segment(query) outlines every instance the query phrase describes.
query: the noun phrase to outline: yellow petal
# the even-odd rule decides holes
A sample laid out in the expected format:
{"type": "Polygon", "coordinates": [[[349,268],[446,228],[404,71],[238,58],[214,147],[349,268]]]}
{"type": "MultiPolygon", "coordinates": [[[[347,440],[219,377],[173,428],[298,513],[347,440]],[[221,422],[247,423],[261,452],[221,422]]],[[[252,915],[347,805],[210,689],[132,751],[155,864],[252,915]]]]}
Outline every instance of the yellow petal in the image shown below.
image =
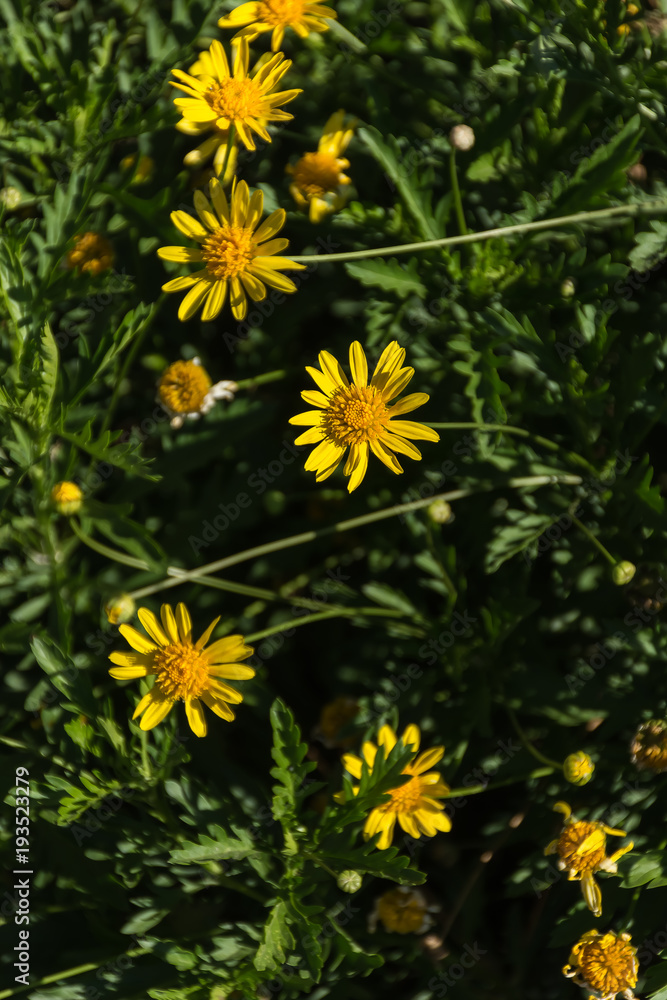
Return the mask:
{"type": "Polygon", "coordinates": [[[126,624],[119,625],[119,631],[134,649],[141,653],[150,653],[156,650],[156,645],[131,626],[126,624]]]}
{"type": "Polygon", "coordinates": [[[190,290],[181,302],[178,312],[178,318],[182,321],[186,321],[192,317],[208,294],[213,283],[209,280],[202,279],[194,286],[190,290]]]}
{"type": "Polygon", "coordinates": [[[351,344],[349,351],[349,358],[352,375],[355,384],[360,387],[364,387],[367,385],[368,371],[368,367],[366,357],[361,345],[357,340],[351,344]]]}
{"type": "Polygon", "coordinates": [[[310,390],[301,391],[301,396],[303,400],[313,406],[326,409],[329,405],[329,399],[321,392],[310,390]]]}
{"type": "Polygon", "coordinates": [[[367,442],[361,442],[360,444],[352,446],[351,451],[352,468],[349,482],[347,488],[350,493],[358,487],[362,481],[367,471],[369,456],[369,447],[367,442]]]}
{"type": "Polygon", "coordinates": [[[211,664],[208,671],[210,676],[231,680],[245,680],[253,678],[257,672],[251,667],[237,663],[225,663],[223,664],[211,664]]]}
{"type": "Polygon", "coordinates": [[[373,440],[369,441],[372,452],[395,474],[401,474],[403,470],[395,455],[378,440],[373,440]]]}
{"type": "Polygon", "coordinates": [[[220,700],[233,704],[240,704],[243,700],[243,695],[230,686],[214,678],[211,678],[208,689],[211,695],[220,700]]]}
{"type": "Polygon", "coordinates": [[[235,713],[226,702],[217,698],[209,692],[203,692],[200,699],[217,715],[227,721],[232,721],[235,717],[235,713]]]}
{"type": "Polygon", "coordinates": [[[142,716],[139,725],[144,732],[150,730],[159,724],[166,716],[173,706],[174,702],[169,699],[154,687],[149,693],[151,699],[142,716]]]}
{"type": "Polygon", "coordinates": [[[323,372],[329,376],[335,386],[349,386],[349,381],[340,364],[333,355],[326,351],[321,351],[318,357],[318,360],[323,372]]]}
{"type": "Polygon", "coordinates": [[[439,434],[434,429],[430,428],[423,424],[418,422],[403,420],[392,420],[388,425],[389,431],[402,437],[415,440],[425,440],[435,442],[440,440],[439,434]]]}
{"type": "Polygon", "coordinates": [[[181,602],[177,605],[176,612],[176,621],[180,638],[182,642],[191,643],[192,637],[192,621],[188,610],[185,604],[181,602]]]}
{"type": "Polygon", "coordinates": [[[414,774],[422,774],[438,763],[443,757],[445,748],[441,746],[436,746],[426,751],[422,752],[416,760],[412,763],[411,769],[414,774]]]}
{"type": "Polygon", "coordinates": [[[398,822],[402,829],[410,836],[415,839],[419,839],[421,835],[419,828],[412,814],[407,812],[398,814],[398,822]]]}
{"type": "Polygon", "coordinates": [[[410,724],[405,729],[401,738],[403,743],[406,747],[410,745],[415,752],[419,751],[420,740],[420,730],[416,725],[410,724]]]}
{"type": "Polygon", "coordinates": [[[167,604],[163,604],[161,607],[161,618],[164,629],[168,637],[170,643],[175,644],[179,642],[178,632],[174,615],[171,606],[167,604]]]}
{"type": "MultiPolygon", "coordinates": [[[[264,221],[254,234],[254,241],[258,244],[268,240],[277,234],[284,225],[286,218],[286,213],[284,209],[278,209],[271,213],[264,221]]],[[[262,246],[257,248],[263,253],[264,252],[262,246]]]]}
{"type": "Polygon", "coordinates": [[[194,207],[202,222],[210,231],[216,231],[219,227],[219,221],[212,209],[209,201],[199,189],[194,192],[194,207]]]}
{"type": "Polygon", "coordinates": [[[296,415],[289,419],[289,423],[296,425],[311,426],[318,426],[321,422],[321,413],[317,410],[310,410],[296,415]]]}
{"type": "Polygon", "coordinates": [[[210,288],[202,312],[201,318],[203,322],[208,322],[213,320],[221,311],[224,305],[228,284],[226,280],[215,280],[210,288]]]}
{"type": "Polygon", "coordinates": [[[196,736],[203,737],[207,735],[207,725],[202,704],[199,699],[187,699],[185,702],[186,713],[190,727],[196,736]]]}
{"type": "Polygon", "coordinates": [[[121,666],[109,669],[110,676],[118,680],[125,680],[136,679],[147,675],[147,670],[145,666],[135,665],[137,666],[121,666]]]}
{"type": "Polygon", "coordinates": [[[327,395],[331,395],[335,391],[338,386],[329,375],[311,366],[306,366],[306,371],[315,382],[320,390],[327,395]]]}
{"type": "Polygon", "coordinates": [[[165,260],[177,262],[202,262],[202,250],[172,246],[158,248],[157,254],[160,258],[165,260]]]}
{"type": "Polygon", "coordinates": [[[409,412],[415,409],[429,401],[430,397],[427,393],[412,393],[388,407],[390,418],[409,412]]]}
{"type": "Polygon", "coordinates": [[[129,667],[143,667],[147,673],[152,665],[152,656],[138,653],[123,652],[119,651],[114,651],[109,656],[110,661],[118,666],[129,667]]]}
{"type": "Polygon", "coordinates": [[[215,627],[220,620],[220,616],[218,616],[208,627],[202,634],[195,644],[195,648],[198,650],[202,650],[208,641],[215,627]]]}
{"type": "Polygon", "coordinates": [[[378,734],[378,743],[385,748],[385,756],[386,758],[396,745],[397,737],[393,729],[389,725],[385,724],[381,728],[378,734]]]}
{"type": "Polygon", "coordinates": [[[170,214],[171,221],[183,234],[191,238],[197,239],[201,242],[207,238],[209,234],[199,221],[195,219],[185,211],[175,211],[170,214]]]}
{"type": "Polygon", "coordinates": [[[352,776],[358,780],[361,779],[362,771],[362,762],[360,758],[352,754],[343,754],[342,761],[344,767],[352,776]]]}
{"type": "Polygon", "coordinates": [[[160,626],[156,617],[148,608],[139,608],[137,614],[139,620],[146,631],[159,646],[165,646],[169,644],[169,640],[160,626]]]}
{"type": "Polygon", "coordinates": [[[297,446],[304,446],[319,443],[325,436],[325,430],[321,427],[311,427],[296,438],[294,444],[297,446]]]}
{"type": "Polygon", "coordinates": [[[367,764],[369,769],[372,771],[378,750],[378,747],[370,741],[365,741],[362,745],[362,755],[367,764]]]}
{"type": "Polygon", "coordinates": [[[220,662],[225,662],[242,658],[249,654],[242,652],[250,647],[245,647],[243,635],[235,634],[219,639],[203,651],[209,663],[220,662]]]}

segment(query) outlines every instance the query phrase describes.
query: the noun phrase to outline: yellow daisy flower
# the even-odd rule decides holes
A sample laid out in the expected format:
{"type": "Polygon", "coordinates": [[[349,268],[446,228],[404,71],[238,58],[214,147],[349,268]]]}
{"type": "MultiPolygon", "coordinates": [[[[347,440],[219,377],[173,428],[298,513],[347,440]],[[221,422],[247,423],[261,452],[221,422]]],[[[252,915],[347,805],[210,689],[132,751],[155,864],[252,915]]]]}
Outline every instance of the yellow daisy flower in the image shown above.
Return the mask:
{"type": "Polygon", "coordinates": [[[230,705],[241,703],[242,695],[223,681],[228,680],[244,680],[254,677],[255,670],[238,662],[252,655],[254,650],[245,644],[242,635],[233,635],[220,639],[205,647],[220,617],[214,620],[197,641],[193,643],[191,618],[185,604],[179,603],[174,614],[169,604],[161,606],[161,622],[149,609],[141,608],[136,612],[149,638],[128,624],[119,625],[119,630],[136,652],[112,652],[108,658],[117,665],[108,672],[117,680],[126,680],[155,675],[155,683],[149,692],[139,701],[132,718],[141,717],[140,728],[145,731],[152,729],[166,717],[176,701],[184,700],[189,725],[196,736],[206,736],[207,725],[202,702],[221,718],[230,721],[236,717],[230,705]]]}
{"type": "Polygon", "coordinates": [[[233,125],[236,134],[250,151],[256,148],[252,132],[257,133],[267,144],[271,139],[264,122],[289,121],[294,115],[278,109],[302,92],[299,88],[271,94],[292,63],[279,52],[267,60],[260,60],[248,75],[249,49],[247,40],[243,39],[235,46],[232,72],[222,44],[215,40],[208,51],[201,53],[197,64],[198,74],[192,75],[180,70],[171,70],[180,82],[171,84],[189,96],[175,99],[174,103],[188,122],[216,127],[227,134],[233,125]]]}
{"type": "Polygon", "coordinates": [[[602,912],[600,890],[593,877],[595,872],[601,871],[617,873],[617,861],[634,846],[632,842],[618,850],[610,856],[606,856],[606,835],[627,836],[625,832],[595,821],[578,821],[572,814],[571,808],[567,803],[557,802],[554,806],[554,810],[563,813],[565,818],[565,825],[559,838],[551,842],[545,849],[545,855],[556,853],[560,856],[557,863],[558,869],[568,871],[568,881],[580,881],[584,898],[589,910],[599,917],[602,912]]]}
{"type": "Polygon", "coordinates": [[[157,398],[171,418],[170,425],[174,428],[180,428],[186,419],[195,420],[209,412],[218,400],[233,400],[238,387],[236,382],[225,380],[214,384],[199,358],[188,360],[179,360],[169,365],[162,374],[157,385],[157,398]]]}
{"type": "Polygon", "coordinates": [[[411,421],[391,419],[413,410],[427,402],[430,397],[424,393],[414,393],[389,407],[388,403],[405,388],[414,374],[414,368],[401,367],[406,352],[395,340],[382,353],[369,384],[367,360],[360,343],[355,341],[348,350],[353,381],[351,385],[337,360],[325,350],[318,357],[322,371],[311,367],[305,368],[321,391],[304,391],[301,398],[318,409],[298,414],[290,419],[291,424],[309,426],[295,441],[296,445],[313,444],[317,445],[305,463],[305,471],[315,471],[317,483],[332,475],[349,447],[350,451],[343,473],[350,478],[348,492],[355,490],[363,479],[368,465],[369,449],[395,474],[404,472],[394,452],[419,460],[423,456],[409,439],[439,441],[437,432],[423,424],[411,421]]]}
{"type": "Polygon", "coordinates": [[[50,495],[51,500],[59,513],[67,515],[71,515],[77,512],[81,507],[83,499],[83,493],[79,486],[75,483],[70,481],[61,481],[52,488],[50,495]]]}
{"type": "Polygon", "coordinates": [[[321,33],[329,29],[325,19],[336,19],[337,15],[334,10],[315,0],[259,0],[259,2],[247,2],[232,10],[230,14],[217,21],[220,28],[242,28],[231,41],[242,39],[251,41],[263,33],[272,31],[271,48],[275,53],[280,48],[286,28],[290,28],[302,39],[312,32],[321,33]]]}
{"type": "Polygon", "coordinates": [[[634,1000],[633,989],[636,985],[638,976],[637,949],[630,944],[631,936],[626,933],[619,934],[609,931],[603,934],[594,929],[584,933],[573,949],[569,958],[569,964],[565,965],[562,971],[565,976],[573,979],[575,984],[590,991],[588,1000],[613,1000],[620,993],[625,1000],[634,1000]]]}
{"type": "Polygon", "coordinates": [[[288,166],[285,170],[295,178],[290,186],[290,192],[300,209],[309,209],[309,218],[312,223],[319,223],[326,215],[337,211],[345,204],[348,195],[344,187],[352,182],[342,171],[350,166],[349,160],[341,157],[348,145],[354,133],[354,127],[343,128],[344,110],[339,110],[328,119],[318,144],[318,152],[310,152],[303,155],[294,166],[288,166]]]}
{"type": "Polygon", "coordinates": [[[284,224],[286,214],[283,209],[274,210],[257,229],[263,210],[263,193],[259,189],[250,196],[247,183],[234,181],[229,204],[219,180],[213,177],[209,184],[210,201],[199,191],[194,192],[194,205],[201,223],[184,211],[171,212],[172,222],[183,234],[198,241],[201,248],[193,249],[172,246],[159,248],[158,254],[163,260],[204,263],[204,268],[189,276],[172,279],[162,286],[162,291],[173,292],[189,289],[179,308],[179,319],[188,320],[203,303],[202,320],[209,321],[215,318],[223,308],[228,288],[233,315],[238,320],[244,319],[247,309],[246,292],[254,302],[266,298],[266,284],[284,293],[296,292],[296,285],[278,270],[301,269],[305,266],[277,254],[288,246],[288,239],[272,239],[284,224]]]}
{"type": "Polygon", "coordinates": [[[399,886],[376,898],[374,909],[368,919],[368,928],[371,933],[376,932],[378,920],[387,932],[403,934],[423,934],[435,923],[433,915],[442,909],[438,904],[430,904],[423,892],[418,889],[405,886],[399,886]]]}
{"type": "Polygon", "coordinates": [[[639,769],[651,770],[655,773],[663,773],[667,771],[667,724],[664,720],[652,719],[640,725],[632,740],[630,748],[631,754],[631,762],[639,769]]]}
{"type": "MultiPolygon", "coordinates": [[[[405,747],[412,746],[415,756],[402,772],[411,779],[399,787],[389,790],[389,800],[371,811],[364,825],[364,839],[369,839],[378,833],[382,833],[376,846],[382,850],[390,846],[396,822],[413,838],[418,839],[422,834],[433,836],[439,831],[449,832],[452,822],[444,811],[444,806],[436,800],[448,797],[450,789],[431,768],[440,761],[444,753],[444,747],[436,746],[418,755],[420,740],[420,731],[416,725],[409,725],[400,737],[405,747]]],[[[379,730],[378,744],[384,747],[386,758],[397,743],[397,736],[387,724],[379,730]]],[[[343,754],[343,765],[355,779],[362,779],[362,759],[352,754],[343,754]]],[[[368,740],[362,747],[362,753],[371,773],[379,747],[368,740]]],[[[341,801],[342,793],[338,793],[337,800],[341,801]]],[[[353,793],[358,794],[358,786],[353,793]]]]}

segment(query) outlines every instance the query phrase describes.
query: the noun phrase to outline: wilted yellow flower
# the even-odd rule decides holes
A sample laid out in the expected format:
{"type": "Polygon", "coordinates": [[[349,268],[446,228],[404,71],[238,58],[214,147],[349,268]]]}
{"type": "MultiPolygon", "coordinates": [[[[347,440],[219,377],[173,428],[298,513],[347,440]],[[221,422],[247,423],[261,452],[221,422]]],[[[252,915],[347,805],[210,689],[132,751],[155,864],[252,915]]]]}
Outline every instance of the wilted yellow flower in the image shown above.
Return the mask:
{"type": "Polygon", "coordinates": [[[180,82],[171,84],[185,93],[186,97],[176,99],[174,103],[187,121],[207,126],[214,126],[227,135],[233,125],[237,135],[247,148],[253,151],[256,147],[252,132],[256,133],[267,143],[272,141],[264,123],[291,120],[294,115],[278,109],[302,93],[299,88],[271,94],[293,63],[278,52],[268,60],[260,60],[249,75],[249,43],[243,38],[234,49],[233,67],[231,72],[226,54],[220,42],[214,40],[208,52],[201,52],[197,65],[199,72],[193,76],[180,70],[171,70],[180,82]]]}
{"type": "Polygon", "coordinates": [[[108,672],[117,680],[126,680],[155,675],[154,687],[139,701],[132,718],[142,716],[139,727],[145,731],[153,728],[163,720],[178,699],[184,701],[189,724],[196,736],[206,736],[207,725],[202,702],[221,718],[230,721],[236,716],[230,706],[243,700],[240,693],[223,681],[254,678],[255,670],[238,662],[252,655],[254,650],[245,644],[242,635],[232,635],[205,646],[220,618],[214,620],[197,641],[193,643],[191,618],[185,604],[179,603],[174,614],[169,604],[161,606],[161,621],[145,607],[138,610],[139,619],[150,638],[146,638],[139,631],[127,624],[120,625],[119,630],[136,652],[112,652],[108,658],[117,665],[108,672]]]}
{"type": "MultiPolygon", "coordinates": [[[[418,755],[420,740],[420,731],[416,725],[409,725],[401,736],[404,747],[413,747],[415,756],[402,772],[410,779],[400,786],[388,791],[389,800],[371,810],[364,826],[364,839],[369,839],[378,833],[382,834],[377,843],[379,850],[390,847],[396,821],[405,832],[417,840],[422,834],[433,837],[438,831],[448,832],[451,828],[451,821],[444,810],[444,805],[436,800],[448,797],[449,788],[441,779],[440,774],[429,769],[441,760],[445,747],[437,746],[418,755]]],[[[387,724],[379,730],[378,743],[384,748],[386,757],[397,743],[397,735],[387,724]]],[[[353,777],[359,780],[362,775],[362,759],[352,754],[344,754],[343,765],[353,777]]],[[[362,754],[371,773],[379,747],[368,740],[362,747],[362,754]]],[[[337,793],[336,800],[340,802],[344,793],[337,793]]],[[[358,785],[354,790],[354,794],[358,794],[358,785]]]]}
{"type": "Polygon", "coordinates": [[[637,949],[630,944],[631,936],[626,933],[619,934],[609,931],[603,934],[594,929],[584,933],[573,949],[569,958],[569,963],[562,970],[565,976],[573,979],[576,985],[590,991],[588,1000],[614,1000],[619,994],[627,1000],[634,1000],[633,989],[636,985],[638,976],[637,949]]]}
{"type": "Polygon", "coordinates": [[[632,740],[630,747],[632,763],[640,770],[644,769],[659,773],[667,772],[667,724],[664,720],[652,719],[640,725],[632,740]]]}
{"type": "Polygon", "coordinates": [[[567,781],[575,785],[582,786],[588,783],[591,779],[595,770],[595,766],[589,755],[581,750],[566,757],[563,766],[564,775],[567,781]]]}
{"type": "Polygon", "coordinates": [[[399,886],[385,893],[376,899],[375,906],[368,920],[368,928],[371,933],[375,932],[379,920],[386,931],[401,934],[424,934],[434,923],[433,915],[442,908],[438,905],[429,903],[423,892],[417,889],[406,886],[399,886]]]}
{"type": "Polygon", "coordinates": [[[77,269],[80,273],[89,272],[96,275],[112,267],[114,259],[114,253],[111,243],[104,237],[92,231],[83,234],[74,236],[74,248],[68,252],[66,259],[66,266],[70,269],[77,269]]]}
{"type": "Polygon", "coordinates": [[[83,493],[76,483],[69,481],[63,481],[58,483],[52,488],[50,496],[52,501],[59,513],[67,515],[75,514],[80,509],[83,498],[83,493]]]}
{"type": "Polygon", "coordinates": [[[285,170],[295,178],[290,185],[290,192],[300,208],[309,210],[309,218],[312,223],[318,223],[328,214],[338,211],[346,202],[348,195],[346,188],[352,182],[343,172],[350,165],[349,161],[341,156],[352,138],[354,131],[353,127],[343,128],[344,110],[338,110],[326,122],[317,152],[310,152],[303,155],[294,166],[288,166],[285,170]]]}
{"type": "Polygon", "coordinates": [[[350,452],[343,473],[350,478],[348,492],[355,490],[363,479],[368,466],[369,448],[395,475],[404,472],[395,452],[419,460],[423,456],[409,439],[439,441],[437,432],[421,423],[392,419],[424,405],[430,397],[424,393],[414,393],[389,407],[388,403],[405,388],[414,374],[414,368],[401,368],[406,352],[395,340],[382,353],[369,384],[367,360],[360,343],[355,341],[350,347],[349,355],[353,381],[351,385],[338,361],[326,351],[321,352],[318,359],[323,371],[310,367],[305,368],[321,391],[303,391],[301,397],[317,409],[298,414],[290,419],[291,424],[309,426],[295,441],[296,445],[315,444],[315,448],[306,461],[305,470],[316,472],[316,481],[321,482],[333,474],[349,447],[350,452]]]}
{"type": "Polygon", "coordinates": [[[258,0],[258,2],[243,3],[217,22],[220,28],[242,28],[232,40],[243,39],[251,41],[263,33],[272,31],[271,48],[275,53],[280,47],[287,27],[292,28],[300,38],[305,38],[311,32],[321,33],[329,29],[325,19],[336,19],[337,15],[334,10],[314,0],[258,0]]]}
{"type": "Polygon", "coordinates": [[[178,317],[183,321],[192,317],[203,303],[202,320],[209,321],[215,318],[223,308],[228,289],[233,315],[238,320],[244,319],[247,309],[246,292],[254,302],[266,298],[266,284],[285,293],[296,292],[296,285],[278,270],[301,269],[305,266],[277,254],[288,246],[288,239],[272,239],[284,224],[286,213],[282,208],[274,211],[258,226],[263,210],[263,191],[257,190],[251,196],[246,181],[233,183],[229,204],[218,178],[212,178],[209,184],[211,202],[199,191],[194,192],[194,205],[201,223],[184,211],[171,212],[172,223],[185,235],[199,242],[201,248],[161,247],[157,253],[164,260],[204,264],[204,268],[189,276],[172,279],[162,286],[162,291],[173,292],[189,289],[179,308],[178,317]]]}
{"type": "Polygon", "coordinates": [[[169,365],[158,381],[157,397],[171,417],[171,426],[175,428],[181,427],[185,419],[195,420],[210,411],[217,400],[232,400],[239,385],[232,381],[222,381],[213,385],[210,377],[198,358],[196,357],[188,361],[180,360],[169,365]]]}
{"type": "Polygon", "coordinates": [[[109,623],[114,625],[128,622],[134,616],[135,610],[135,603],[132,597],[127,594],[119,594],[108,601],[105,605],[104,609],[109,623]]]}
{"type": "Polygon", "coordinates": [[[601,871],[617,873],[617,861],[634,846],[632,842],[606,857],[606,835],[626,836],[625,832],[595,821],[578,821],[572,814],[571,808],[567,803],[557,802],[553,809],[564,814],[564,828],[559,838],[551,842],[544,851],[546,855],[554,853],[559,854],[558,868],[567,872],[569,881],[577,880],[581,882],[582,893],[589,909],[597,916],[601,915],[601,892],[593,877],[595,872],[601,871]]]}

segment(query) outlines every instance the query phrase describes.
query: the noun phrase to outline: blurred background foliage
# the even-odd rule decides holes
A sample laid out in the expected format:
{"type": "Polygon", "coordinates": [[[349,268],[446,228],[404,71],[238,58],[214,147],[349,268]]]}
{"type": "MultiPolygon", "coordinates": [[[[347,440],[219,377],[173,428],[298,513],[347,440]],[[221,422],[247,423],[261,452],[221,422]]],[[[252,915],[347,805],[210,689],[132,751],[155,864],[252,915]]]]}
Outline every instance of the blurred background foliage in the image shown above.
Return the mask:
{"type": "MultiPolygon", "coordinates": [[[[663,951],[667,870],[664,779],[633,768],[627,745],[640,722],[666,714],[664,599],[667,268],[665,93],[667,3],[655,0],[632,14],[623,2],[496,0],[338,0],[339,30],[285,41],[295,118],[254,153],[240,152],[238,175],[264,191],[266,210],[285,207],[291,254],[341,252],[457,235],[448,132],[457,123],[474,128],[476,144],[455,161],[469,231],[655,201],[656,210],[386,260],[319,264],[285,302],[238,325],[226,309],[214,323],[178,323],[175,300],[159,293],[166,273],[154,250],[177,239],[168,212],[188,207],[210,174],[182,166],[193,140],[177,132],[168,70],[188,66],[219,32],[216,19],[233,5],[172,0],[1,0],[0,153],[2,162],[0,547],[3,787],[10,789],[17,764],[31,771],[33,891],[31,987],[0,992],[47,1000],[213,997],[378,997],[542,1000],[576,995],[560,971],[577,936],[595,925],[630,931],[640,950],[640,995],[667,996],[663,951]],[[156,611],[161,600],[186,601],[200,630],[221,613],[222,628],[255,636],[257,679],[246,685],[235,723],[212,725],[205,742],[191,735],[181,706],[147,736],[129,719],[139,693],[108,678],[108,653],[126,645],[102,609],[113,595],[153,586],[174,566],[190,569],[256,545],[460,487],[471,491],[444,525],[420,510],[255,558],[223,573],[227,592],[190,581],[141,601],[156,611]],[[419,420],[506,425],[526,433],[450,429],[397,479],[377,463],[351,497],[340,473],[319,487],[304,469],[288,423],[320,349],[342,359],[356,338],[373,358],[394,338],[407,349],[416,388],[432,395],[419,420]],[[340,742],[329,747],[317,727],[323,706],[344,694],[361,705],[343,733],[355,749],[383,723],[420,725],[425,746],[446,744],[442,775],[453,788],[490,781],[489,791],[456,800],[452,833],[380,853],[361,846],[361,810],[330,802],[341,785],[340,742]],[[598,924],[543,850],[561,827],[551,808],[557,799],[633,834],[635,849],[622,863],[623,879],[602,876],[603,916],[598,924]],[[359,122],[347,155],[355,193],[345,209],[314,227],[291,201],[286,165],[315,147],[325,120],[340,107],[359,122]],[[155,381],[168,363],[196,355],[216,380],[245,382],[236,399],[176,431],[155,401],[155,381]],[[383,889],[422,881],[441,909],[430,937],[369,931],[366,920],[383,889]],[[63,266],[76,235],[99,231],[113,244],[114,265],[96,276],[63,266]],[[556,768],[538,778],[530,747],[553,761],[584,749],[597,764],[592,782],[575,790],[556,768]],[[78,481],[85,501],[75,520],[58,515],[48,497],[55,482],[78,481]],[[606,558],[575,518],[612,554],[638,566],[632,582],[617,586],[606,558]],[[579,475],[581,484],[514,487],[512,477],[579,475]],[[361,890],[346,896],[334,877],[347,868],[363,874],[361,890]],[[460,983],[447,974],[472,949],[477,957],[460,983]],[[294,616],[320,609],[332,616],[295,628],[294,616]],[[126,564],[103,554],[101,544],[125,555],[126,564]]],[[[376,802],[406,761],[389,759],[364,803],[376,802]]],[[[10,906],[0,938],[8,956],[17,939],[10,906]]],[[[13,843],[8,796],[2,837],[13,843]]]]}

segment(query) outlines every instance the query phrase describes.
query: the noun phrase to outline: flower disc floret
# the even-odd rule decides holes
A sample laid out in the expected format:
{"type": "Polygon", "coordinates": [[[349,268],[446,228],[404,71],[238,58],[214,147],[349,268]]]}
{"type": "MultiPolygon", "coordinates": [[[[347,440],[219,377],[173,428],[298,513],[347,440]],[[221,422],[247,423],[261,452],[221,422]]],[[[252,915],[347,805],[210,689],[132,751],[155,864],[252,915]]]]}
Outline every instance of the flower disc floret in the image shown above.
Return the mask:
{"type": "MultiPolygon", "coordinates": [[[[447,832],[451,829],[451,821],[444,810],[444,806],[439,800],[449,796],[449,788],[431,768],[440,761],[444,753],[444,747],[438,746],[419,754],[420,734],[418,727],[413,725],[407,727],[401,737],[404,747],[411,746],[415,755],[401,773],[409,778],[407,782],[388,791],[388,800],[371,811],[364,825],[364,839],[369,839],[379,833],[378,848],[385,849],[390,846],[396,822],[409,835],[417,839],[423,834],[433,837],[438,831],[447,832]]],[[[384,748],[386,757],[397,743],[397,735],[388,725],[384,725],[378,733],[378,744],[384,748]]],[[[343,763],[348,772],[356,779],[360,779],[362,774],[362,759],[352,754],[344,754],[343,763]]],[[[362,754],[371,773],[379,746],[369,741],[362,745],[362,754]]],[[[358,794],[358,785],[354,790],[354,794],[358,794]]]]}
{"type": "Polygon", "coordinates": [[[630,944],[631,936],[626,933],[619,934],[609,931],[603,934],[595,930],[590,930],[583,935],[572,950],[568,963],[562,970],[565,976],[574,980],[575,984],[591,991],[595,1000],[614,1000],[619,994],[627,1000],[633,1000],[634,996],[633,989],[636,985],[638,976],[637,949],[630,944]]]}
{"type": "Polygon", "coordinates": [[[571,808],[567,803],[557,802],[553,808],[565,815],[564,829],[558,839],[551,842],[545,849],[545,854],[557,853],[559,857],[557,866],[568,873],[568,880],[580,881],[584,898],[589,909],[596,916],[600,916],[602,911],[600,890],[593,877],[598,870],[617,874],[617,861],[634,846],[632,842],[616,851],[611,856],[606,856],[606,835],[626,837],[626,832],[595,821],[579,821],[572,814],[571,808]]]}
{"type": "Polygon", "coordinates": [[[305,463],[305,471],[316,471],[316,482],[321,482],[335,471],[348,448],[349,454],[343,473],[350,477],[348,492],[356,489],[366,473],[370,451],[396,474],[404,472],[395,454],[403,454],[417,460],[423,457],[411,440],[439,441],[438,433],[422,423],[394,419],[429,401],[426,393],[414,393],[391,405],[390,401],[403,390],[414,374],[414,369],[401,367],[406,353],[395,340],[383,351],[369,384],[367,360],[360,343],[355,341],[350,347],[349,356],[353,382],[349,381],[338,361],[325,350],[319,356],[320,369],[306,368],[320,390],[301,392],[303,400],[318,408],[292,417],[290,423],[309,427],[294,443],[317,445],[305,463]]]}
{"type": "Polygon", "coordinates": [[[338,16],[335,11],[316,0],[259,0],[255,2],[243,3],[217,22],[220,28],[241,28],[234,37],[233,41],[240,39],[251,41],[262,33],[272,31],[271,48],[275,53],[280,47],[286,29],[290,28],[302,39],[312,32],[322,33],[328,29],[325,19],[334,19],[338,16]]]}
{"type": "Polygon", "coordinates": [[[198,250],[174,246],[159,248],[158,255],[164,260],[204,264],[203,268],[189,276],[172,279],[162,286],[164,292],[174,292],[188,289],[179,309],[179,320],[188,320],[202,306],[202,321],[211,321],[222,311],[228,292],[233,315],[238,320],[244,319],[247,311],[247,295],[255,302],[265,299],[267,285],[284,293],[296,292],[296,284],[279,271],[303,269],[303,265],[279,255],[288,245],[288,240],[275,237],[284,224],[286,213],[281,209],[274,211],[260,224],[263,207],[263,194],[261,190],[250,193],[247,183],[234,181],[229,202],[218,178],[212,178],[209,184],[210,202],[200,190],[194,193],[194,203],[200,222],[184,211],[172,212],[171,218],[175,226],[185,235],[199,243],[198,250]]]}
{"type": "Polygon", "coordinates": [[[180,602],[174,614],[170,605],[162,605],[160,619],[146,608],[138,609],[138,617],[149,638],[129,625],[120,625],[119,630],[136,652],[113,652],[109,657],[115,665],[109,672],[114,679],[125,680],[154,676],[154,685],[136,706],[133,718],[141,716],[140,728],[145,731],[153,728],[166,717],[177,700],[184,701],[189,724],[196,736],[206,736],[207,727],[203,703],[223,719],[230,721],[235,717],[230,705],[241,703],[242,695],[224,681],[249,679],[255,675],[255,670],[238,662],[254,654],[254,650],[246,645],[241,635],[231,635],[206,646],[220,618],[216,618],[195,643],[192,636],[192,622],[186,606],[180,602]]]}

